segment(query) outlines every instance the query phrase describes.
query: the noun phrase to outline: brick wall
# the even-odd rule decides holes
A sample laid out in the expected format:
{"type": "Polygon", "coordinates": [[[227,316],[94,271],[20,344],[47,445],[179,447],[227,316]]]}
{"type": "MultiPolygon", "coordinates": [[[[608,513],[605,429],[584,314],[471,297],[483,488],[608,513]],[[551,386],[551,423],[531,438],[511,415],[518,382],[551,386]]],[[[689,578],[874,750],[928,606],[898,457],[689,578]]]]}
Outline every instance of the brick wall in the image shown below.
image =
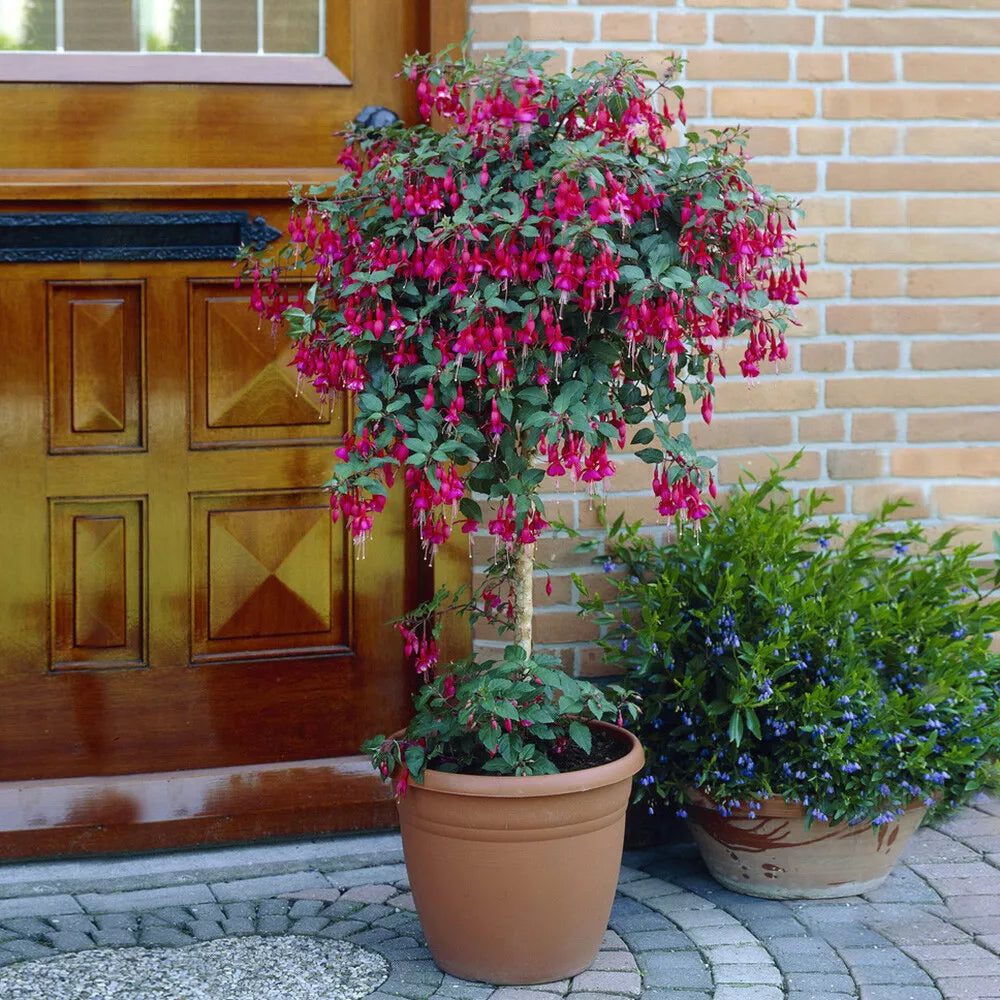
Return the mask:
{"type": "MultiPolygon", "coordinates": [[[[757,470],[804,447],[796,478],[832,493],[837,513],[865,514],[886,496],[904,496],[915,504],[910,513],[935,525],[967,524],[969,538],[987,543],[1000,522],[1000,7],[995,0],[562,0],[517,3],[469,0],[475,48],[485,52],[516,36],[559,53],[558,68],[580,65],[613,49],[633,53],[657,69],[665,52],[680,52],[689,61],[683,78],[690,127],[736,122],[750,126],[754,178],[802,198],[807,217],[801,231],[813,248],[809,292],[784,370],[750,389],[733,378],[719,389],[713,426],[691,428],[697,443],[718,458],[721,482],[733,482],[742,466],[757,470]]],[[[553,596],[537,618],[538,640],[562,651],[568,667],[587,674],[598,669],[599,658],[587,645],[593,626],[573,616],[574,597],[567,573],[579,562],[564,540],[542,542],[540,556],[552,566],[553,596]]],[[[657,522],[646,466],[625,457],[607,499],[611,510],[657,522]]],[[[588,499],[564,489],[555,505],[571,524],[588,529],[596,524],[588,499]]]]}

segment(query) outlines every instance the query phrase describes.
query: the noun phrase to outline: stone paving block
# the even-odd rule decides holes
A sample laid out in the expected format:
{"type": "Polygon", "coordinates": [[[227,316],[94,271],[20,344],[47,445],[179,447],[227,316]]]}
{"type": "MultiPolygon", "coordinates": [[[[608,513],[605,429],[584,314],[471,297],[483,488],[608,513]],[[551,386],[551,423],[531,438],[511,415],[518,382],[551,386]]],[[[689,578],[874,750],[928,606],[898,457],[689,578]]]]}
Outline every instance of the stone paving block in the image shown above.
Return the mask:
{"type": "Polygon", "coordinates": [[[305,890],[295,892],[281,893],[280,898],[291,900],[301,899],[314,900],[321,900],[327,902],[335,902],[342,894],[342,890],[331,887],[321,889],[305,890]]]}
{"type": "Polygon", "coordinates": [[[285,875],[263,876],[232,881],[212,883],[210,887],[216,898],[223,903],[234,901],[255,900],[285,892],[326,888],[327,882],[320,872],[310,871],[285,875]]]}
{"type": "Polygon", "coordinates": [[[855,991],[854,980],[849,974],[824,973],[790,972],[786,977],[788,990],[822,997],[826,997],[835,994],[843,994],[852,995],[855,991]]]}
{"type": "Polygon", "coordinates": [[[614,971],[592,971],[588,970],[572,978],[571,987],[572,992],[587,992],[610,993],[638,997],[641,991],[641,981],[638,972],[614,971]]]}
{"type": "Polygon", "coordinates": [[[773,964],[773,959],[770,952],[757,943],[739,945],[725,944],[708,946],[704,949],[709,962],[713,965],[718,964],[773,964]]]}
{"type": "Polygon", "coordinates": [[[4,949],[15,956],[19,960],[30,960],[51,957],[59,953],[56,949],[49,945],[30,940],[21,939],[4,943],[4,949]]]}
{"type": "Polygon", "coordinates": [[[241,901],[237,902],[233,902],[223,905],[223,919],[245,919],[254,920],[257,914],[257,908],[255,903],[246,901],[241,901]]]}
{"type": "Polygon", "coordinates": [[[288,916],[284,914],[265,914],[258,917],[256,926],[258,934],[267,935],[274,935],[287,933],[292,925],[292,922],[288,916]]]}
{"type": "Polygon", "coordinates": [[[588,970],[592,971],[615,971],[632,972],[637,971],[637,965],[633,953],[626,951],[603,951],[598,953],[588,970]]]}
{"type": "Polygon", "coordinates": [[[898,945],[929,943],[943,943],[968,940],[968,934],[958,927],[939,917],[916,913],[910,920],[902,919],[894,921],[887,921],[881,918],[873,922],[873,927],[891,941],[898,945]]]}
{"type": "Polygon", "coordinates": [[[48,923],[55,929],[61,931],[73,930],[85,933],[92,933],[97,930],[97,924],[93,917],[82,913],[48,917],[48,923]]]}
{"type": "Polygon", "coordinates": [[[601,951],[612,950],[620,950],[626,948],[626,944],[617,932],[610,928],[605,931],[600,948],[601,951]]]}
{"type": "MultiPolygon", "coordinates": [[[[873,908],[869,902],[853,896],[850,901],[836,902],[822,901],[807,905],[800,903],[788,904],[788,908],[802,921],[808,926],[818,928],[838,924],[853,924],[872,918],[873,908]]],[[[940,902],[935,894],[933,902],[940,902]]]]}
{"type": "Polygon", "coordinates": [[[930,975],[937,979],[959,978],[964,976],[995,977],[1000,979],[1000,958],[982,949],[982,957],[975,961],[943,959],[933,960],[920,959],[920,963],[930,975]]]}
{"type": "Polygon", "coordinates": [[[998,836],[998,819],[978,810],[962,810],[952,818],[942,823],[938,827],[942,833],[963,841],[975,836],[998,836]]]}
{"type": "Polygon", "coordinates": [[[641,1000],[712,1000],[713,991],[680,989],[645,989],[641,1000]]]}
{"type": "Polygon", "coordinates": [[[138,944],[138,929],[118,926],[97,929],[92,936],[97,947],[130,947],[138,944]]]}
{"type": "Polygon", "coordinates": [[[965,897],[959,896],[948,899],[944,910],[950,917],[959,918],[973,916],[1000,916],[1000,896],[970,895],[965,897]]]}
{"type": "Polygon", "coordinates": [[[866,894],[866,899],[875,902],[923,903],[934,904],[941,901],[941,895],[913,870],[898,866],[881,886],[866,894]]]}
{"type": "Polygon", "coordinates": [[[563,994],[546,991],[530,987],[501,987],[492,994],[490,1000],[562,1000],[563,994]]]}
{"type": "Polygon", "coordinates": [[[883,934],[862,925],[841,924],[837,925],[827,925],[817,928],[817,934],[837,949],[845,947],[891,947],[891,942],[883,934]]]}
{"type": "Polygon", "coordinates": [[[424,982],[408,982],[393,974],[379,986],[379,992],[393,996],[407,998],[407,1000],[426,1000],[435,992],[437,987],[436,983],[424,982]]]}
{"type": "Polygon", "coordinates": [[[183,947],[193,943],[192,936],[172,926],[162,925],[142,926],[139,935],[139,945],[157,947],[162,946],[183,947]]]}
{"type": "Polygon", "coordinates": [[[971,848],[933,828],[925,827],[913,834],[902,856],[902,862],[908,865],[915,863],[931,863],[945,861],[953,861],[976,860],[977,854],[971,848]]]}
{"type": "Polygon", "coordinates": [[[766,963],[728,964],[718,964],[712,963],[711,969],[716,985],[724,984],[737,985],[766,985],[781,986],[783,982],[783,976],[773,962],[766,963]]]}
{"type": "Polygon", "coordinates": [[[399,893],[395,886],[386,884],[369,884],[348,889],[343,894],[343,899],[367,903],[384,903],[390,898],[399,893]]]}
{"type": "Polygon", "coordinates": [[[371,903],[364,906],[352,914],[351,918],[371,923],[391,915],[395,912],[395,908],[380,904],[371,903]]]}
{"type": "Polygon", "coordinates": [[[663,950],[684,949],[690,947],[691,939],[687,934],[676,929],[670,928],[648,931],[622,931],[622,937],[630,950],[637,952],[663,950]]]}
{"type": "Polygon", "coordinates": [[[445,974],[442,979],[437,992],[434,996],[440,1000],[490,1000],[494,992],[494,987],[482,984],[476,984],[445,974]]]}
{"type": "Polygon", "coordinates": [[[644,987],[663,988],[671,988],[704,989],[712,986],[712,977],[699,952],[692,951],[658,952],[636,955],[644,987]]]}
{"type": "Polygon", "coordinates": [[[386,928],[372,927],[366,929],[358,932],[350,936],[350,941],[357,944],[370,947],[396,938],[395,932],[386,928]]]}
{"type": "Polygon", "coordinates": [[[773,939],[778,938],[806,937],[809,932],[805,925],[790,915],[780,919],[765,917],[740,919],[740,923],[755,936],[757,940],[766,943],[773,939]]]}
{"type": "Polygon", "coordinates": [[[192,915],[188,909],[177,906],[170,907],[158,908],[142,916],[144,920],[155,918],[168,926],[182,927],[191,921],[192,915]]]}
{"type": "Polygon", "coordinates": [[[768,946],[779,968],[786,972],[828,972],[841,973],[845,971],[844,963],[832,948],[825,942],[817,939],[804,937],[773,938],[768,942],[768,946]]]}
{"type": "Polygon", "coordinates": [[[105,893],[82,893],[76,897],[82,908],[89,913],[124,912],[146,911],[171,906],[185,906],[216,901],[207,885],[198,884],[105,893]]]}
{"type": "Polygon", "coordinates": [[[759,940],[746,928],[734,921],[727,924],[714,926],[704,926],[687,928],[684,933],[687,938],[695,944],[703,948],[718,945],[727,945],[759,944],[759,940]]]}
{"type": "Polygon", "coordinates": [[[73,930],[51,932],[47,940],[61,952],[72,952],[90,950],[95,947],[95,942],[88,934],[73,930]]]}
{"type": "Polygon", "coordinates": [[[406,892],[390,897],[385,904],[397,908],[415,911],[415,904],[412,893],[406,892]]]}
{"type": "Polygon", "coordinates": [[[249,917],[234,916],[225,918],[220,924],[227,935],[237,936],[253,934],[256,932],[255,921],[249,917]]]}
{"type": "Polygon", "coordinates": [[[326,880],[332,887],[344,889],[367,884],[395,883],[406,876],[405,864],[394,864],[358,869],[351,869],[340,871],[327,871],[323,873],[326,880]]]}
{"type": "MultiPolygon", "coordinates": [[[[795,990],[785,993],[786,1000],[856,1000],[857,994],[853,991],[850,993],[830,993],[824,992],[802,991],[795,990]]],[[[936,1000],[941,1000],[939,994],[936,1000]]]]}
{"type": "Polygon", "coordinates": [[[993,953],[1000,955],[1000,934],[989,934],[976,937],[976,942],[993,953]]]}
{"type": "Polygon", "coordinates": [[[52,925],[36,917],[16,917],[3,921],[3,927],[21,936],[34,938],[49,935],[53,930],[52,925]]]}
{"type": "Polygon", "coordinates": [[[785,991],[779,987],[766,985],[762,986],[745,986],[721,985],[716,988],[714,995],[714,1000],[785,1000],[785,991]]]}
{"type": "Polygon", "coordinates": [[[321,915],[314,916],[303,916],[292,920],[289,933],[309,935],[317,933],[325,928],[330,922],[327,918],[321,915]]]}
{"type": "Polygon", "coordinates": [[[0,899],[0,920],[11,918],[29,916],[46,916],[54,914],[69,914],[82,912],[82,908],[73,896],[66,894],[31,896],[18,898],[0,899]]]}
{"type": "Polygon", "coordinates": [[[225,932],[219,922],[208,920],[193,920],[187,926],[188,931],[197,941],[204,941],[213,940],[225,936],[225,932]]]}
{"type": "Polygon", "coordinates": [[[283,898],[273,898],[259,901],[257,909],[259,916],[287,916],[292,904],[290,900],[283,898]]]}
{"type": "Polygon", "coordinates": [[[350,917],[360,911],[364,905],[357,902],[338,900],[338,901],[328,904],[321,910],[319,915],[333,919],[341,919],[350,917]]]}
{"type": "Polygon", "coordinates": [[[884,984],[874,985],[862,984],[860,988],[860,1000],[941,1000],[942,994],[935,986],[901,985],[884,984]]]}
{"type": "Polygon", "coordinates": [[[1000,977],[977,977],[971,976],[955,979],[944,979],[938,980],[937,985],[946,1000],[995,1000],[1000,997],[1000,977]]]}
{"type": "MultiPolygon", "coordinates": [[[[228,915],[220,904],[212,903],[196,904],[188,907],[189,911],[196,920],[208,920],[220,922],[228,915]]],[[[99,922],[103,918],[97,917],[99,922]]]]}
{"type": "Polygon", "coordinates": [[[330,922],[327,926],[318,931],[318,936],[337,939],[345,938],[349,935],[366,929],[367,925],[359,921],[346,919],[330,922]]]}
{"type": "Polygon", "coordinates": [[[669,919],[683,930],[687,930],[696,927],[711,927],[728,926],[732,924],[733,918],[723,910],[715,908],[709,909],[685,909],[672,910],[669,914],[669,919]]]}
{"type": "Polygon", "coordinates": [[[641,901],[656,898],[663,898],[676,895],[685,891],[680,887],[656,878],[649,877],[642,880],[620,885],[618,890],[619,894],[641,901]]]}
{"type": "Polygon", "coordinates": [[[965,917],[956,919],[953,930],[964,939],[968,936],[996,935],[1000,934],[1000,914],[965,917]]]}
{"type": "MultiPolygon", "coordinates": [[[[431,954],[425,945],[396,949],[395,942],[389,941],[373,946],[373,950],[383,954],[393,962],[399,961],[431,959],[431,954]]],[[[319,936],[326,936],[324,933],[319,936]]]]}
{"type": "Polygon", "coordinates": [[[99,914],[94,916],[95,923],[102,930],[115,928],[122,929],[126,928],[135,930],[138,925],[138,918],[136,914],[125,912],[114,912],[116,913],[99,914]]]}
{"type": "Polygon", "coordinates": [[[0,967],[6,966],[22,960],[20,957],[9,952],[2,948],[0,948],[0,967]]]}
{"type": "Polygon", "coordinates": [[[651,930],[663,927],[669,927],[669,923],[663,915],[638,902],[619,895],[615,897],[610,916],[610,923],[619,930],[651,930]]]}
{"type": "Polygon", "coordinates": [[[313,917],[319,914],[328,904],[322,900],[314,899],[297,899],[290,907],[287,912],[290,917],[294,919],[305,917],[313,917]]]}

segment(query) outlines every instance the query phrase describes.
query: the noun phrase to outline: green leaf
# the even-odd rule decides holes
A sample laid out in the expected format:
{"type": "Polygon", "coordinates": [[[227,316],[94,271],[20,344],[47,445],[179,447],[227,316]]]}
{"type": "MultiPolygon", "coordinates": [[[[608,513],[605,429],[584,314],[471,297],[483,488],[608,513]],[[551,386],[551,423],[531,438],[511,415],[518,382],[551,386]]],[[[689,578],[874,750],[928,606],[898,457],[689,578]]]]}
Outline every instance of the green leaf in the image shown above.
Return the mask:
{"type": "Polygon", "coordinates": [[[655,448],[643,448],[636,452],[637,457],[647,464],[655,464],[662,463],[664,459],[664,455],[662,450],[655,448]]]}
{"type": "Polygon", "coordinates": [[[590,729],[584,724],[578,721],[573,721],[569,723],[568,731],[570,737],[577,746],[586,754],[590,755],[592,744],[592,735],[590,729]]]}
{"type": "Polygon", "coordinates": [[[728,729],[729,740],[739,747],[741,742],[744,730],[743,717],[741,713],[737,711],[732,714],[728,729]]]}
{"type": "Polygon", "coordinates": [[[653,430],[648,427],[642,427],[634,435],[631,443],[634,445],[643,445],[648,444],[655,439],[654,438],[653,430]]]}
{"type": "Polygon", "coordinates": [[[464,497],[459,500],[459,511],[467,518],[481,523],[484,519],[483,513],[479,504],[470,498],[464,497]]]}

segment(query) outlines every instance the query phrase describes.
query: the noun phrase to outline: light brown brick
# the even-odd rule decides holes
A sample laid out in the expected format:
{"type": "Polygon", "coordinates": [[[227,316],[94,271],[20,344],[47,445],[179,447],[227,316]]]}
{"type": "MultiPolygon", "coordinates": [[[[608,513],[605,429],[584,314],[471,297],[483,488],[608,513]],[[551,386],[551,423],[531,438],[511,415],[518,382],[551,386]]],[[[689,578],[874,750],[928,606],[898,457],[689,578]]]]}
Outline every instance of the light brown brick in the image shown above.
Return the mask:
{"type": "Polygon", "coordinates": [[[687,6],[695,8],[717,8],[721,7],[745,9],[756,11],[764,8],[779,9],[789,7],[789,0],[687,0],[687,6]]]}
{"type": "Polygon", "coordinates": [[[856,228],[901,226],[905,224],[906,206],[904,199],[897,197],[875,197],[851,196],[851,225],[856,228]]]}
{"type": "Polygon", "coordinates": [[[852,415],[851,426],[851,440],[857,443],[880,442],[896,442],[898,434],[898,418],[895,413],[883,411],[859,412],[852,415]]]}
{"type": "MultiPolygon", "coordinates": [[[[742,475],[745,479],[744,470],[759,478],[767,476],[776,462],[783,466],[795,455],[794,451],[771,452],[765,455],[758,450],[740,454],[726,454],[719,456],[718,477],[720,484],[726,485],[736,483],[742,475]]],[[[818,452],[807,449],[796,467],[784,474],[789,481],[807,481],[819,479],[821,467],[821,457],[818,452]]]]}
{"type": "Polygon", "coordinates": [[[802,415],[797,418],[798,428],[798,440],[804,444],[809,443],[839,442],[844,440],[845,426],[843,414],[827,412],[814,415],[802,415]]]}
{"type": "Polygon", "coordinates": [[[902,296],[904,283],[902,270],[895,268],[856,268],[851,271],[851,298],[888,298],[902,296]]]}
{"type": "Polygon", "coordinates": [[[774,44],[793,45],[810,45],[814,41],[816,30],[816,19],[810,16],[759,14],[720,14],[715,17],[713,37],[716,42],[746,45],[774,44]]]}
{"type": "Polygon", "coordinates": [[[973,198],[914,197],[907,199],[906,214],[906,224],[912,227],[993,227],[1000,226],[1000,197],[986,195],[973,198]]]}
{"type": "Polygon", "coordinates": [[[653,19],[651,13],[639,13],[620,11],[602,14],[600,21],[600,39],[605,41],[650,42],[653,38],[653,19]]]}
{"type": "Polygon", "coordinates": [[[578,615],[574,612],[562,611],[544,611],[535,615],[533,623],[533,637],[537,643],[558,643],[592,641],[599,637],[599,627],[592,619],[578,615]]]}
{"type": "Polygon", "coordinates": [[[966,477],[973,478],[1000,478],[1000,446],[966,447],[961,448],[901,448],[894,451],[891,457],[891,475],[925,479],[966,477]]]}
{"type": "Polygon", "coordinates": [[[712,114],[716,117],[741,121],[774,118],[809,118],[815,113],[815,96],[811,90],[795,88],[726,87],[714,87],[712,98],[712,114]]]}
{"type": "Polygon", "coordinates": [[[995,442],[1000,441],[1000,410],[994,409],[979,411],[962,410],[951,413],[910,413],[907,418],[907,440],[912,443],[952,441],[968,441],[995,442]]]}
{"type": "Polygon", "coordinates": [[[805,213],[804,219],[799,224],[799,229],[804,232],[811,228],[836,227],[843,226],[846,221],[847,212],[846,208],[847,202],[846,196],[822,196],[813,195],[804,197],[802,205],[805,213]]]}
{"type": "Polygon", "coordinates": [[[850,151],[852,155],[864,157],[893,155],[899,152],[901,145],[902,130],[896,127],[882,126],[856,126],[850,130],[850,151]]]}
{"type": "Polygon", "coordinates": [[[790,65],[787,53],[768,51],[748,52],[744,50],[711,48],[695,50],[689,53],[685,77],[692,80],[786,81],[789,75],[790,65]]]}
{"type": "Polygon", "coordinates": [[[513,9],[501,12],[470,11],[469,26],[475,33],[476,42],[507,41],[517,35],[530,42],[592,42],[595,36],[594,15],[590,12],[576,10],[530,11],[513,9]]]}
{"type": "Polygon", "coordinates": [[[755,126],[749,132],[749,136],[745,151],[750,158],[774,156],[787,157],[791,151],[791,132],[787,127],[779,126],[755,126]]]}
{"type": "Polygon", "coordinates": [[[905,52],[903,56],[904,79],[923,82],[957,82],[977,85],[1000,82],[1000,62],[995,54],[967,52],[905,52]]]}
{"type": "Polygon", "coordinates": [[[820,82],[829,82],[838,81],[844,79],[843,62],[841,54],[837,52],[798,52],[795,58],[795,76],[799,81],[820,82]]]}
{"type": "Polygon", "coordinates": [[[787,416],[762,417],[752,416],[730,417],[719,416],[714,418],[710,426],[695,422],[689,429],[689,434],[696,449],[712,454],[721,449],[786,446],[792,444],[792,419],[787,416]]]}
{"type": "Polygon", "coordinates": [[[873,304],[831,305],[827,308],[827,327],[829,333],[846,334],[897,333],[905,334],[952,333],[960,334],[981,333],[990,334],[1000,332],[1000,305],[908,303],[871,303],[873,304]]]}
{"type": "Polygon", "coordinates": [[[915,484],[888,482],[855,485],[852,490],[852,512],[864,516],[874,513],[884,502],[902,499],[912,505],[899,510],[898,517],[927,518],[931,513],[927,501],[924,488],[915,484]]]}
{"type": "Polygon", "coordinates": [[[913,231],[905,235],[889,233],[830,233],[826,242],[827,260],[831,262],[854,263],[879,263],[910,262],[914,263],[989,262],[1000,260],[1000,234],[971,232],[966,233],[948,232],[944,233],[913,231]]]}
{"type": "Polygon", "coordinates": [[[608,497],[606,511],[608,519],[612,522],[622,513],[628,521],[640,520],[647,524],[654,525],[665,523],[666,519],[658,513],[658,500],[651,493],[646,496],[621,497],[612,495],[608,497]]]}
{"type": "MultiPolygon", "coordinates": [[[[911,349],[911,364],[916,370],[932,370],[944,368],[986,371],[993,369],[1000,369],[1000,339],[968,339],[953,337],[946,340],[924,340],[913,343],[911,349]]],[[[991,332],[1000,332],[1000,328],[994,327],[991,332]]]]}
{"type": "Polygon", "coordinates": [[[1000,518],[1000,487],[983,485],[974,486],[952,485],[935,485],[931,492],[932,500],[939,516],[986,517],[994,519],[1000,518]]]}
{"type": "Polygon", "coordinates": [[[848,57],[849,77],[852,81],[869,82],[889,82],[897,79],[896,59],[893,53],[860,51],[862,52],[849,52],[848,57]]]}
{"type": "Polygon", "coordinates": [[[1000,119],[1000,91],[994,90],[966,88],[959,90],[869,88],[825,89],[822,96],[823,115],[830,120],[838,119],[919,120],[931,118],[952,119],[1000,119]]]}
{"type": "Polygon", "coordinates": [[[909,125],[905,131],[904,149],[907,154],[918,156],[939,156],[948,157],[963,156],[1000,157],[1000,127],[968,126],[961,125],[917,126],[909,125]]]}
{"type": "Polygon", "coordinates": [[[829,269],[814,269],[808,275],[807,292],[809,299],[813,301],[830,298],[842,298],[846,293],[846,277],[843,272],[829,269]]]}
{"type": "Polygon", "coordinates": [[[854,376],[849,378],[828,379],[826,385],[826,405],[834,407],[869,409],[876,407],[914,408],[993,405],[1000,396],[1000,376],[963,377],[910,377],[854,376]]]}
{"type": "Polygon", "coordinates": [[[796,130],[796,150],[801,155],[840,155],[844,149],[844,129],[836,126],[811,126],[799,125],[796,130]]]}
{"type": "Polygon", "coordinates": [[[996,182],[996,166],[988,161],[928,162],[901,162],[897,160],[830,163],[827,172],[827,187],[831,190],[843,189],[852,191],[873,190],[889,191],[908,190],[925,190],[938,192],[955,191],[988,191],[996,182]]]}
{"type": "Polygon", "coordinates": [[[657,40],[664,45],[690,44],[699,45],[704,44],[707,40],[707,19],[705,14],[688,13],[662,12],[657,15],[657,40]]]}
{"type": "Polygon", "coordinates": [[[758,157],[751,165],[751,173],[756,183],[768,185],[775,190],[788,194],[804,194],[814,191],[817,186],[817,165],[811,162],[790,162],[786,160],[769,160],[758,157]]]}
{"type": "Polygon", "coordinates": [[[899,344],[893,341],[881,340],[860,340],[855,343],[853,353],[853,364],[855,369],[867,371],[878,370],[890,371],[898,368],[900,360],[900,349],[899,344]]]}
{"type": "Polygon", "coordinates": [[[579,665],[578,676],[585,678],[604,677],[608,676],[612,677],[619,676],[623,670],[623,666],[614,662],[613,656],[610,652],[606,654],[602,648],[592,645],[579,649],[579,665]]]}
{"type": "Polygon", "coordinates": [[[909,269],[906,273],[906,284],[905,293],[912,298],[961,298],[983,296],[996,296],[1000,290],[1000,275],[997,268],[943,267],[915,268],[909,269]]]}
{"type": "Polygon", "coordinates": [[[832,372],[843,371],[846,365],[847,348],[844,342],[840,341],[824,342],[803,343],[800,348],[800,369],[805,372],[832,372]]]}
{"type": "Polygon", "coordinates": [[[889,47],[934,46],[955,46],[968,47],[1000,45],[1000,21],[994,17],[932,17],[874,17],[866,14],[841,16],[831,15],[824,20],[823,43],[830,45],[889,47]]]}
{"type": "Polygon", "coordinates": [[[827,454],[827,471],[830,478],[835,480],[856,479],[875,479],[884,475],[885,455],[881,450],[871,449],[830,449],[827,454]]]}

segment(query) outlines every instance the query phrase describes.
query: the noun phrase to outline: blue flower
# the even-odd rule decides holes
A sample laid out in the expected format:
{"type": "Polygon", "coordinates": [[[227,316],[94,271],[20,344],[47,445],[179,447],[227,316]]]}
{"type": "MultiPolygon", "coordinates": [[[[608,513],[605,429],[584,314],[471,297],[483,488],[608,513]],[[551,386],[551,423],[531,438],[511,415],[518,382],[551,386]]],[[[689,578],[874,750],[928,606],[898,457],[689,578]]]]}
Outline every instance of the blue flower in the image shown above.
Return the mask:
{"type": "Polygon", "coordinates": [[[908,550],[908,545],[900,541],[898,541],[894,544],[893,548],[896,554],[901,555],[905,554],[908,550]]]}
{"type": "Polygon", "coordinates": [[[603,564],[603,569],[605,573],[610,573],[615,571],[617,567],[615,563],[610,559],[606,559],[603,564]]]}

